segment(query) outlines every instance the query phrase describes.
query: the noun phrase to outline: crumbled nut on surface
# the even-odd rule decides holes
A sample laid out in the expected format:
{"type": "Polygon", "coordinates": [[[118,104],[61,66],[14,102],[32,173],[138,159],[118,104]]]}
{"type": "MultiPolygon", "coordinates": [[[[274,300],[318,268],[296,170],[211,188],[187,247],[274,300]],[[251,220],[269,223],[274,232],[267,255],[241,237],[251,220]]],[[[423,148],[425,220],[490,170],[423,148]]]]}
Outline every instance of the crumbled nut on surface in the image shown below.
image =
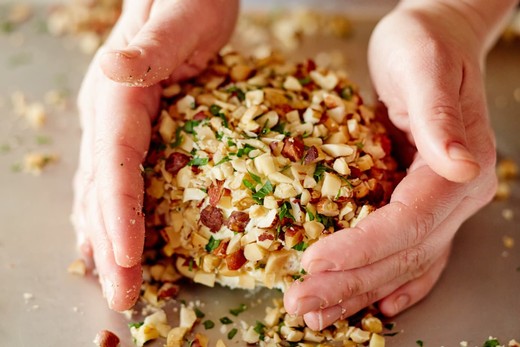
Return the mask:
{"type": "Polygon", "coordinates": [[[65,4],[53,6],[52,10],[47,19],[47,27],[50,33],[54,35],[71,35],[76,37],[82,51],[88,54],[93,54],[106,38],[119,17],[122,7],[122,0],[91,0],[87,1],[75,1],[65,4]]]}
{"type": "Polygon", "coordinates": [[[86,274],[86,265],[83,259],[76,259],[68,266],[67,271],[70,273],[78,275],[83,276],[86,274]]]}
{"type": "Polygon", "coordinates": [[[513,237],[505,235],[502,239],[504,247],[509,248],[507,249],[512,249],[514,247],[515,243],[515,239],[513,237]]]}
{"type": "Polygon", "coordinates": [[[119,346],[120,340],[118,336],[112,332],[108,330],[103,330],[99,332],[98,333],[93,342],[99,347],[115,347],[119,346]]]}
{"type": "Polygon", "coordinates": [[[50,164],[54,163],[58,160],[58,156],[53,154],[31,153],[25,154],[23,166],[25,172],[31,173],[35,175],[40,175],[45,168],[50,164]]]}
{"type": "Polygon", "coordinates": [[[495,197],[493,197],[497,200],[507,200],[511,195],[511,187],[509,183],[504,181],[499,181],[497,186],[497,190],[495,193],[495,197]]]}
{"type": "Polygon", "coordinates": [[[497,171],[497,175],[500,180],[505,180],[514,179],[518,177],[519,169],[517,164],[514,160],[510,159],[503,159],[498,161],[496,171],[497,171]]]}

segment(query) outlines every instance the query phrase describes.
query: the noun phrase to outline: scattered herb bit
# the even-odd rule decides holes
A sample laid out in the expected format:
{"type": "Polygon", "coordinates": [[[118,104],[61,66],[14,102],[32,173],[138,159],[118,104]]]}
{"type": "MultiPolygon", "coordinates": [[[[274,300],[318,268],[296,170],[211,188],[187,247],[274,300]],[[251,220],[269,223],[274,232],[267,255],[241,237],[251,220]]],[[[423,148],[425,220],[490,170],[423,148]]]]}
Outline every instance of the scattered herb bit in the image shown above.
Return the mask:
{"type": "Polygon", "coordinates": [[[134,328],[138,329],[145,323],[143,322],[131,322],[133,323],[128,323],[128,327],[130,328],[134,328]]]}
{"type": "Polygon", "coordinates": [[[196,109],[196,102],[194,101],[190,103],[190,107],[192,110],[196,109]]]}
{"type": "Polygon", "coordinates": [[[38,136],[37,136],[35,140],[38,145],[44,145],[52,143],[52,139],[51,138],[47,136],[40,135],[38,136]]]}
{"type": "Polygon", "coordinates": [[[495,347],[500,346],[500,342],[495,338],[490,338],[492,339],[488,339],[483,345],[483,347],[495,347]]]}
{"type": "Polygon", "coordinates": [[[245,99],[245,93],[239,88],[235,86],[228,87],[225,91],[229,93],[235,94],[240,101],[244,101],[245,99]]]}
{"type": "Polygon", "coordinates": [[[362,142],[358,142],[355,144],[358,149],[361,150],[364,148],[364,144],[362,142]]]}
{"type": "Polygon", "coordinates": [[[217,166],[226,162],[232,161],[230,160],[232,159],[228,156],[224,156],[226,157],[222,158],[219,162],[215,163],[215,166],[217,166]]]}
{"type": "Polygon", "coordinates": [[[194,263],[193,259],[190,259],[189,262],[189,270],[190,272],[193,271],[193,267],[194,263]]]}
{"type": "Polygon", "coordinates": [[[235,328],[231,329],[228,333],[227,336],[229,340],[233,339],[233,337],[237,334],[238,330],[237,328],[235,328]]]}
{"type": "Polygon", "coordinates": [[[19,53],[14,55],[9,58],[9,65],[13,67],[16,67],[28,64],[32,61],[32,56],[30,53],[26,52],[21,52],[19,53]]]}
{"type": "Polygon", "coordinates": [[[195,306],[194,311],[196,315],[196,317],[200,319],[205,317],[205,315],[201,310],[196,307],[195,306]]]}
{"type": "Polygon", "coordinates": [[[237,145],[230,139],[228,139],[227,142],[228,147],[232,147],[237,145]]]}
{"type": "Polygon", "coordinates": [[[187,120],[183,128],[187,133],[192,134],[194,133],[194,128],[200,124],[202,122],[199,120],[187,120]]]}
{"type": "Polygon", "coordinates": [[[317,182],[319,182],[323,176],[324,172],[330,170],[328,167],[320,162],[320,163],[317,164],[314,172],[313,177],[316,181],[317,182]]]}
{"type": "Polygon", "coordinates": [[[245,186],[249,189],[254,192],[255,190],[255,185],[249,181],[244,179],[242,182],[244,185],[245,186]]]}
{"type": "Polygon", "coordinates": [[[315,218],[314,214],[308,210],[307,209],[307,213],[309,217],[310,222],[311,220],[312,222],[315,218]]]}
{"type": "Polygon", "coordinates": [[[22,165],[20,163],[16,163],[11,166],[11,171],[14,172],[21,172],[22,170],[22,165]]]}
{"type": "Polygon", "coordinates": [[[247,305],[241,303],[239,307],[234,309],[230,309],[229,311],[232,315],[237,316],[241,313],[247,310],[247,305]]]}
{"type": "Polygon", "coordinates": [[[282,220],[286,217],[291,219],[294,221],[295,221],[295,217],[291,214],[292,207],[290,203],[287,201],[286,201],[280,206],[279,215],[279,219],[282,220]]]}
{"type": "Polygon", "coordinates": [[[393,330],[395,326],[395,323],[393,322],[388,322],[390,323],[385,323],[384,326],[385,329],[389,330],[393,330]]]}
{"type": "Polygon", "coordinates": [[[388,337],[397,336],[395,335],[399,334],[398,330],[397,332],[384,333],[383,336],[390,336],[388,337]]]}
{"type": "Polygon", "coordinates": [[[311,80],[310,76],[305,76],[304,78],[298,79],[299,83],[303,86],[304,86],[310,83],[311,81],[311,80]]]}
{"type": "Polygon", "coordinates": [[[215,116],[218,116],[222,108],[219,106],[215,104],[212,104],[209,109],[210,113],[215,116]]]}
{"type": "Polygon", "coordinates": [[[325,216],[318,213],[316,218],[318,222],[322,223],[324,225],[325,229],[328,229],[330,227],[334,227],[334,222],[332,217],[325,216]]]}
{"type": "Polygon", "coordinates": [[[416,343],[418,346],[423,347],[424,344],[422,340],[417,340],[416,343]]]}
{"type": "Polygon", "coordinates": [[[207,164],[209,160],[210,159],[206,158],[195,157],[189,161],[187,165],[192,166],[203,166],[207,164]]]}
{"type": "Polygon", "coordinates": [[[265,338],[265,325],[262,323],[258,321],[256,321],[256,323],[254,327],[254,331],[260,335],[259,338],[259,339],[263,341],[265,338]]]}
{"type": "Polygon", "coordinates": [[[309,246],[308,244],[302,241],[302,242],[299,243],[292,247],[294,250],[301,251],[305,251],[309,246]]]}
{"type": "Polygon", "coordinates": [[[286,136],[290,136],[290,132],[286,132],[285,129],[286,124],[282,122],[277,123],[275,126],[271,128],[271,131],[273,131],[277,132],[286,136]]]}
{"type": "Polygon", "coordinates": [[[175,148],[179,146],[182,142],[183,141],[183,137],[181,133],[182,127],[177,127],[176,131],[175,132],[175,140],[169,144],[170,148],[175,148]]]}
{"type": "Polygon", "coordinates": [[[204,327],[207,330],[212,329],[215,325],[215,323],[211,320],[206,320],[202,323],[204,327]]]}
{"type": "Polygon", "coordinates": [[[354,94],[354,92],[351,86],[350,86],[343,88],[341,92],[341,97],[346,100],[349,101],[351,100],[354,94]]]}
{"type": "Polygon", "coordinates": [[[226,316],[224,316],[219,319],[221,323],[226,325],[231,324],[234,322],[226,316]]]}
{"type": "Polygon", "coordinates": [[[258,203],[261,204],[263,203],[263,199],[268,195],[273,192],[273,187],[270,181],[268,180],[267,180],[263,187],[256,192],[257,193],[252,194],[253,199],[258,203]]]}
{"type": "Polygon", "coordinates": [[[221,240],[214,239],[213,236],[210,236],[210,238],[208,242],[205,247],[205,249],[207,252],[211,252],[217,248],[220,244],[221,240]]]}
{"type": "Polygon", "coordinates": [[[248,169],[248,174],[250,175],[253,180],[259,184],[263,183],[262,182],[261,178],[258,176],[254,174],[250,171],[248,169]]]}
{"type": "Polygon", "coordinates": [[[251,151],[256,149],[256,148],[248,144],[247,144],[242,148],[240,148],[237,152],[237,157],[242,157],[244,155],[248,156],[251,151]]]}
{"type": "Polygon", "coordinates": [[[0,153],[7,153],[12,149],[10,145],[8,144],[2,144],[0,147],[0,153]]]}
{"type": "Polygon", "coordinates": [[[0,24],[0,31],[4,33],[10,33],[14,30],[14,26],[12,22],[8,21],[6,21],[1,23],[0,24]]]}

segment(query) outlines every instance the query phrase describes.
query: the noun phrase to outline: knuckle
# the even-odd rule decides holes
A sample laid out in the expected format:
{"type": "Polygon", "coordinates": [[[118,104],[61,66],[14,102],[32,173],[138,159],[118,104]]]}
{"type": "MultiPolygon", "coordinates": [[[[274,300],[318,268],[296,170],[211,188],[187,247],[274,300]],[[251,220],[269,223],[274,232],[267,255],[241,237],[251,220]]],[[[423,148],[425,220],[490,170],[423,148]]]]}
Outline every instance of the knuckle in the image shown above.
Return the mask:
{"type": "Polygon", "coordinates": [[[428,270],[430,266],[430,262],[428,260],[428,253],[424,246],[419,246],[403,251],[400,255],[398,261],[398,275],[408,275],[412,278],[418,278],[428,270]]]}

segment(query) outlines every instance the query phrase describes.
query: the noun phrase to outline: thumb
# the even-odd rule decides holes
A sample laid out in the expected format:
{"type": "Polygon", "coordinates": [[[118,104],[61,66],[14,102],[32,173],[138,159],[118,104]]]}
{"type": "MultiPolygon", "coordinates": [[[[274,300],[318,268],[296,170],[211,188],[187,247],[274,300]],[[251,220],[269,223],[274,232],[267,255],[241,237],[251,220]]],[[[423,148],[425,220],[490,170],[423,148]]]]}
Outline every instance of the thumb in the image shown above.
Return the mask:
{"type": "Polygon", "coordinates": [[[402,87],[410,124],[410,129],[418,150],[431,168],[442,177],[454,182],[467,182],[479,175],[480,167],[472,153],[468,149],[466,133],[466,127],[469,122],[470,115],[464,115],[461,111],[461,95],[465,78],[463,62],[452,61],[447,55],[431,54],[424,60],[420,62],[420,68],[414,68],[412,61],[403,81],[402,87]]]}
{"type": "Polygon", "coordinates": [[[115,81],[138,86],[149,86],[167,78],[181,66],[186,65],[193,70],[200,70],[204,68],[209,58],[221,48],[227,41],[233,29],[238,10],[238,0],[216,0],[212,1],[198,0],[154,1],[150,6],[143,5],[142,0],[127,2],[120,22],[115,30],[115,35],[121,35],[126,38],[124,47],[107,51],[101,55],[100,60],[101,67],[106,76],[115,81]],[[144,23],[141,27],[136,29],[136,23],[144,23]]]}

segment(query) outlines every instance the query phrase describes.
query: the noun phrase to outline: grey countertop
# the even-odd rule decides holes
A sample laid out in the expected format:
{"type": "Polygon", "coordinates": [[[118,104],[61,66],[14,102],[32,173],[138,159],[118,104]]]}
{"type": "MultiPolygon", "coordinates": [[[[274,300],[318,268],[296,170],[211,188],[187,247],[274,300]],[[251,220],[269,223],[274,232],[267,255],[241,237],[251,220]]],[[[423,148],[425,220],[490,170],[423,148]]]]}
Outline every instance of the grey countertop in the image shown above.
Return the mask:
{"type": "MultiPolygon", "coordinates": [[[[59,39],[41,32],[41,10],[38,15],[13,33],[0,35],[0,180],[2,199],[0,213],[0,346],[90,346],[97,332],[102,329],[110,329],[122,337],[124,346],[131,345],[125,318],[107,308],[95,279],[91,277],[83,278],[66,273],[67,265],[76,258],[74,234],[69,219],[72,197],[72,177],[75,170],[80,133],[74,99],[89,59],[77,49],[72,39],[59,39]],[[45,106],[48,114],[47,123],[40,129],[34,129],[12,111],[10,96],[17,91],[22,91],[29,102],[43,101],[49,88],[69,92],[68,104],[63,110],[51,105],[45,106]],[[59,162],[50,166],[38,177],[17,171],[25,153],[33,151],[59,154],[59,162]]],[[[468,346],[481,346],[490,334],[506,344],[512,338],[520,339],[520,183],[512,181],[512,196],[508,200],[493,202],[464,224],[457,235],[452,255],[446,270],[430,295],[417,305],[395,318],[397,335],[387,338],[387,346],[416,346],[416,340],[424,340],[424,346],[459,346],[461,341],[468,341],[468,346]],[[506,248],[503,241],[505,236],[517,240],[513,248],[506,248]],[[504,211],[512,215],[512,219],[503,218],[504,211]]],[[[487,62],[487,93],[493,125],[496,130],[499,156],[520,161],[520,46],[517,42],[496,46],[487,62]]],[[[198,287],[191,287],[183,292],[186,299],[202,299],[206,304],[206,314],[217,319],[220,313],[246,300],[257,303],[256,309],[248,311],[242,318],[251,322],[262,317],[263,306],[273,294],[263,291],[254,295],[244,292],[218,288],[214,290],[198,287]]],[[[365,20],[356,24],[354,34],[345,44],[346,52],[356,52],[349,56],[349,67],[355,80],[368,90],[365,54],[367,41],[374,21],[365,20]]],[[[231,346],[241,346],[236,338],[231,346]]],[[[0,15],[5,8],[0,6],[0,15]]]]}

